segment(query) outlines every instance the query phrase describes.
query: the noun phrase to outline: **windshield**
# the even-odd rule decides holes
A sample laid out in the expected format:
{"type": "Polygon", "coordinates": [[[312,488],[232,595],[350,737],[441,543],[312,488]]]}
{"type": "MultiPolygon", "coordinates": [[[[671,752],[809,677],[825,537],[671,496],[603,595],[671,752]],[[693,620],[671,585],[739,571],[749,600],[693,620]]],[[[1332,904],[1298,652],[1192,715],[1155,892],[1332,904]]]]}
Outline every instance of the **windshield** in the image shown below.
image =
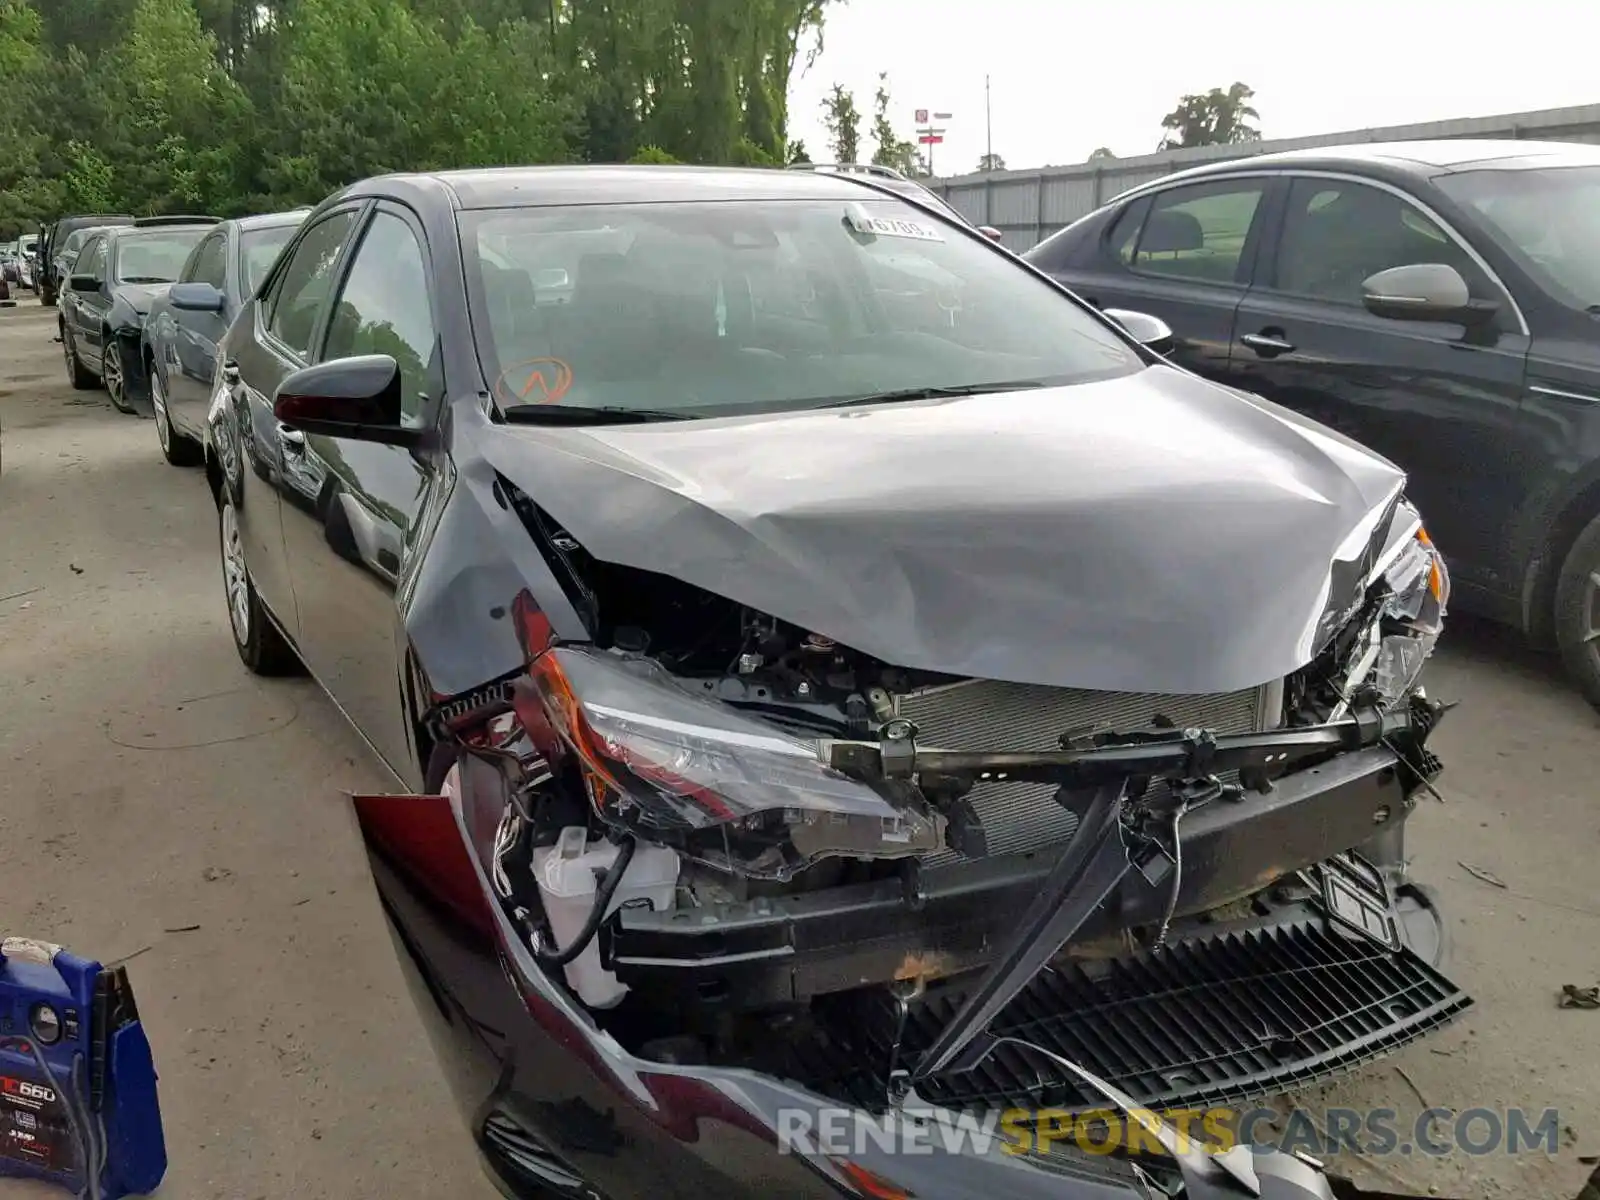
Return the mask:
{"type": "Polygon", "coordinates": [[[115,273],[116,282],[137,282],[158,283],[175,281],[193,248],[209,230],[204,226],[127,234],[119,240],[115,273]]]}
{"type": "Polygon", "coordinates": [[[502,405],[549,403],[699,416],[806,408],[896,390],[1077,383],[1131,373],[1143,365],[1136,351],[1047,284],[969,234],[885,197],[866,201],[715,202],[480,211],[461,214],[473,314],[486,373],[502,405]]]}
{"type": "Polygon", "coordinates": [[[259,282],[272,266],[283,246],[297,229],[294,224],[273,227],[253,229],[242,232],[240,242],[242,293],[246,296],[253,295],[259,282]]]}
{"type": "Polygon", "coordinates": [[[1457,202],[1474,211],[1492,237],[1560,300],[1584,310],[1600,304],[1600,165],[1541,169],[1468,171],[1439,177],[1436,184],[1457,202]]]}

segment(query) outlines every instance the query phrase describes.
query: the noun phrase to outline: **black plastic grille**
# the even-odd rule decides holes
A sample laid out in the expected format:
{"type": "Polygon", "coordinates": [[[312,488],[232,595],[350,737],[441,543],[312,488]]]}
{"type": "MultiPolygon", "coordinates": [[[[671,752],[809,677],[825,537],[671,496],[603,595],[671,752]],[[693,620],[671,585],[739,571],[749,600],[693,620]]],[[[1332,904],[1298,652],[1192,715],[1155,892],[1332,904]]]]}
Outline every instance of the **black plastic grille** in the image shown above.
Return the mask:
{"type": "MultiPolygon", "coordinates": [[[[994,1035],[1020,1038],[1072,1060],[1152,1107],[1194,1107],[1229,1103],[1306,1086],[1380,1057],[1454,1018],[1471,1004],[1471,998],[1408,950],[1393,952],[1369,940],[1328,931],[1320,922],[1304,921],[1180,942],[1163,952],[1080,966],[1068,964],[1043,970],[992,1025],[994,1035]]],[[[1044,1057],[1012,1043],[1000,1043],[977,1070],[936,1076],[917,1089],[930,1101],[954,1108],[1047,1107],[1086,1111],[1106,1103],[1044,1057]]],[[[839,1031],[857,1053],[832,1076],[832,1090],[861,1105],[882,1106],[897,1010],[882,992],[856,999],[857,1011],[839,1031]]],[[[929,994],[909,1010],[899,1061],[909,1069],[958,1007],[962,993],[949,988],[929,994]]]]}

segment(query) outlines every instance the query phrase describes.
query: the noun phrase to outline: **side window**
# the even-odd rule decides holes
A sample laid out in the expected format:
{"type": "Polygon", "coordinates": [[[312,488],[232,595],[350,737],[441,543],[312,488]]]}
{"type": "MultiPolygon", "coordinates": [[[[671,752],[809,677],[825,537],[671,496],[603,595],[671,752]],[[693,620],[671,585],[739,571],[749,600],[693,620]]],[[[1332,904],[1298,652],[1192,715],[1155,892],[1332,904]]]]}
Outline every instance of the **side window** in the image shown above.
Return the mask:
{"type": "Polygon", "coordinates": [[[1108,232],[1107,243],[1115,257],[1125,266],[1132,266],[1136,243],[1150,206],[1150,199],[1145,197],[1136,200],[1124,208],[1108,232]]]}
{"type": "Polygon", "coordinates": [[[181,281],[209,283],[221,290],[225,285],[226,234],[219,232],[210,235],[199,244],[189,258],[180,276],[181,281]]]}
{"type": "Polygon", "coordinates": [[[386,353],[399,364],[402,382],[402,412],[406,425],[422,425],[435,344],[435,327],[430,306],[429,283],[422,249],[410,225],[394,213],[380,210],[375,214],[358,247],[330,319],[322,360],[386,353]]]}
{"type": "Polygon", "coordinates": [[[317,321],[332,284],[334,268],[354,223],[356,210],[348,209],[329,215],[308,230],[295,248],[278,281],[267,322],[268,332],[302,358],[309,358],[317,321]]]}
{"type": "Polygon", "coordinates": [[[92,276],[98,281],[103,281],[106,273],[106,242],[104,237],[92,239],[80,252],[77,261],[71,268],[73,273],[92,276]]]}
{"type": "Polygon", "coordinates": [[[1292,181],[1276,262],[1274,285],[1280,291],[1360,306],[1364,279],[1390,267],[1441,262],[1456,268],[1466,279],[1475,296],[1484,296],[1489,287],[1479,267],[1455,240],[1413,204],[1387,190],[1345,181],[1297,178],[1292,181]]]}
{"type": "Polygon", "coordinates": [[[1129,260],[1130,269],[1142,273],[1182,279],[1228,284],[1237,282],[1246,239],[1263,195],[1264,180],[1255,179],[1192,185],[1174,188],[1154,196],[1129,260]]]}

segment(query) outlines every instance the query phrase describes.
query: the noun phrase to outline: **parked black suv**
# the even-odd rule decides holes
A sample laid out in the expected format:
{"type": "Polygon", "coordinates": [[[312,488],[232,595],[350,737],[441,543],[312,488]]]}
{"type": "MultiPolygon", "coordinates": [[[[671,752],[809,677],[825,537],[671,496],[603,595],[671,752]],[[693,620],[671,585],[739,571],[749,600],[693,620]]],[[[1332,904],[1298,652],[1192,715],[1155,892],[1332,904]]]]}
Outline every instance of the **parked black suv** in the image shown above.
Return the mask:
{"type": "Polygon", "coordinates": [[[1176,336],[1175,362],[1306,414],[1388,456],[1410,474],[1409,489],[1448,560],[1461,606],[1520,627],[1544,644],[1555,643],[1590,701],[1600,707],[1600,221],[1600,147],[1550,143],[1462,140],[1328,148],[1268,155],[1196,168],[1132,190],[1027,252],[1026,259],[1100,307],[1138,309],[1166,320],[1176,336]]]}
{"type": "Polygon", "coordinates": [[[51,306],[56,304],[70,265],[60,260],[61,247],[72,232],[84,228],[133,224],[134,218],[128,214],[78,214],[61,218],[52,225],[41,227],[39,247],[39,293],[42,305],[51,306]]]}

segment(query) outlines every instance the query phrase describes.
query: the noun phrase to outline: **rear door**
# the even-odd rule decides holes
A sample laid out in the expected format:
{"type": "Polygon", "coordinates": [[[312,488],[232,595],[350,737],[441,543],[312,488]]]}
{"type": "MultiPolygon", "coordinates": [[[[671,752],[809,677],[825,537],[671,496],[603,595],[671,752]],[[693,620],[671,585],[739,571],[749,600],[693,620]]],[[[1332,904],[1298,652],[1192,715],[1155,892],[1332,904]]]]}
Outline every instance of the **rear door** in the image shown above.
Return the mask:
{"type": "MultiPolygon", "coordinates": [[[[300,648],[307,665],[397,777],[410,782],[416,771],[413,735],[400,688],[404,642],[395,595],[412,530],[432,474],[428,455],[398,447],[287,430],[281,432],[286,469],[304,479],[308,487],[285,492],[283,511],[285,545],[300,619],[300,648]]],[[[386,201],[374,208],[343,273],[322,339],[318,362],[378,353],[394,357],[401,371],[403,422],[419,429],[432,424],[443,389],[428,242],[421,226],[409,209],[386,201]]]]}
{"type": "Polygon", "coordinates": [[[1265,175],[1192,182],[1145,194],[1128,202],[1099,235],[1094,246],[1076,256],[1078,265],[1056,274],[1087,301],[1103,309],[1131,309],[1162,318],[1175,332],[1175,348],[1169,357],[1181,365],[1214,379],[1226,379],[1235,311],[1244,295],[1261,237],[1271,179],[1265,175]]]}
{"type": "Polygon", "coordinates": [[[1520,311],[1480,257],[1436,214],[1393,185],[1339,175],[1302,174],[1288,179],[1280,226],[1264,253],[1256,285],[1240,306],[1233,362],[1236,385],[1303,413],[1378,451],[1409,473],[1408,489],[1461,582],[1498,591],[1516,584],[1506,553],[1510,498],[1525,492],[1530,447],[1519,407],[1529,338],[1520,311]],[[1474,296],[1500,305],[1494,325],[1471,333],[1458,324],[1391,320],[1371,314],[1362,303],[1362,283],[1379,270],[1422,262],[1448,263],[1465,277],[1474,296]]]}
{"type": "Polygon", "coordinates": [[[161,352],[167,356],[162,368],[167,391],[168,413],[174,427],[194,438],[201,436],[216,370],[217,347],[235,315],[226,285],[229,236],[226,226],[209,233],[190,256],[180,277],[181,282],[209,283],[225,296],[225,307],[220,311],[207,312],[178,309],[168,304],[164,308],[161,352]]]}

